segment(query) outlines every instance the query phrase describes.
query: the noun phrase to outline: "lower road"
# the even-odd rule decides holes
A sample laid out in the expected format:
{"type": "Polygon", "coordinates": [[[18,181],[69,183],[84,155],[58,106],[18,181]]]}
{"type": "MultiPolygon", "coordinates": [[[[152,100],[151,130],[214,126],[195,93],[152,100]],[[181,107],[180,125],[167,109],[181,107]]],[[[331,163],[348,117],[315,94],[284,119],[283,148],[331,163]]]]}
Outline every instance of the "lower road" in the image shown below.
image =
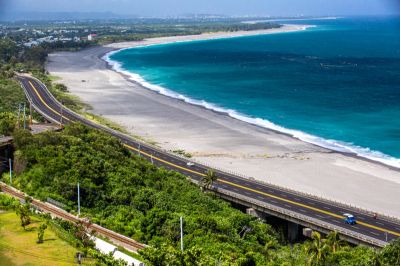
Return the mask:
{"type": "MultiPolygon", "coordinates": [[[[232,196],[249,200],[249,202],[257,203],[275,208],[300,221],[310,220],[318,226],[336,230],[343,235],[374,246],[383,246],[396,238],[400,237],[400,221],[380,214],[376,219],[371,212],[303,194],[253,180],[240,177],[226,172],[215,170],[218,179],[213,185],[213,189],[218,193],[228,192],[232,196]],[[344,213],[351,213],[357,218],[357,225],[349,225],[344,223],[344,213]]],[[[26,76],[19,76],[18,79],[34,109],[52,122],[65,124],[79,122],[108,133],[118,138],[124,145],[128,149],[147,159],[156,165],[179,172],[191,178],[195,182],[199,182],[210,168],[197,163],[191,166],[188,160],[157,148],[126,135],[90,121],[62,106],[51,94],[43,83],[34,78],[26,76]]]]}

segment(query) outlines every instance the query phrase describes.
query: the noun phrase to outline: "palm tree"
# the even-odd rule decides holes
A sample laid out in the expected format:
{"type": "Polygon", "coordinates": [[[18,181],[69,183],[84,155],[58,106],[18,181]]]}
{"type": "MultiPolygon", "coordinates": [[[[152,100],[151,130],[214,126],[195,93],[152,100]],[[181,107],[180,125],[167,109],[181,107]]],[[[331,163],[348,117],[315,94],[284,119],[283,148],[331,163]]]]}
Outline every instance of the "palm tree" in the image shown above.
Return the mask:
{"type": "Polygon", "coordinates": [[[339,237],[339,235],[337,231],[333,231],[328,234],[326,239],[326,243],[329,247],[332,252],[334,253],[338,251],[344,244],[344,243],[339,237]]]}
{"type": "Polygon", "coordinates": [[[214,182],[218,179],[217,175],[216,175],[214,170],[210,169],[209,169],[206,174],[202,179],[201,181],[201,185],[203,189],[211,189],[213,185],[214,182]]]}
{"type": "Polygon", "coordinates": [[[328,255],[329,247],[325,242],[326,242],[321,236],[319,232],[313,232],[311,236],[312,240],[313,240],[308,246],[306,249],[306,252],[309,256],[308,265],[321,265],[328,255]]]}

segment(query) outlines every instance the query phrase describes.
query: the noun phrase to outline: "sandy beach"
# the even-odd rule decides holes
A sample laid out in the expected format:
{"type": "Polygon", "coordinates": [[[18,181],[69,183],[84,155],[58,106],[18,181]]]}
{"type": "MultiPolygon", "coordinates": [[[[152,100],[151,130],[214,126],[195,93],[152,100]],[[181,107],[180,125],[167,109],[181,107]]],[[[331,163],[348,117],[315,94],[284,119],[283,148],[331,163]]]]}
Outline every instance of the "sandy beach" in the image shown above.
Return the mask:
{"type": "Polygon", "coordinates": [[[136,42],[125,42],[87,49],[76,52],[61,52],[49,55],[47,69],[51,74],[62,78],[59,82],[64,83],[72,94],[76,95],[94,108],[90,112],[107,118],[119,124],[132,134],[140,136],[166,150],[183,150],[193,155],[194,160],[267,182],[353,205],[400,218],[400,171],[386,166],[312,145],[283,134],[243,122],[222,114],[167,97],[145,88],[109,68],[101,57],[108,52],[119,49],[138,46],[197,40],[237,37],[246,35],[269,34],[302,30],[305,26],[284,26],[284,28],[260,31],[225,33],[212,33],[199,35],[157,38],[136,42]]]}

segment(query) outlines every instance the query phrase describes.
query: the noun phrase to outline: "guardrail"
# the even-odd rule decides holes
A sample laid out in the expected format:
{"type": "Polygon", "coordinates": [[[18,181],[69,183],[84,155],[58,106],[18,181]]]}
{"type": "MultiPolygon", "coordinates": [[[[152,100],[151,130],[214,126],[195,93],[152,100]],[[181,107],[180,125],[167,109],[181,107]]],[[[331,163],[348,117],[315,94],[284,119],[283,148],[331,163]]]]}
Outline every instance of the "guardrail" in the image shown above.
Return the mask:
{"type": "Polygon", "coordinates": [[[240,200],[244,203],[251,204],[247,207],[254,207],[260,211],[268,213],[274,212],[285,216],[294,219],[294,222],[308,226],[312,226],[316,227],[319,232],[322,228],[329,232],[330,231],[336,231],[340,234],[363,243],[369,244],[375,246],[382,247],[386,246],[388,242],[383,241],[357,233],[342,227],[314,218],[286,209],[264,202],[233,192],[221,188],[211,189],[218,194],[224,195],[230,197],[240,200]]]}
{"type": "MultiPolygon", "coordinates": [[[[322,196],[318,196],[314,194],[303,192],[286,187],[265,181],[259,180],[253,177],[246,176],[240,173],[235,172],[225,169],[216,166],[199,160],[192,157],[190,160],[200,165],[220,171],[222,173],[227,173],[233,175],[238,178],[248,181],[257,183],[261,185],[268,186],[274,189],[280,190],[286,192],[303,197],[333,205],[337,206],[337,207],[349,210],[349,212],[355,210],[360,213],[371,216],[371,218],[374,214],[378,214],[379,219],[388,221],[400,224],[400,218],[381,213],[378,211],[367,210],[367,209],[354,205],[338,201],[339,200],[330,199],[322,196]]],[[[187,158],[184,159],[188,160],[187,158]]]]}

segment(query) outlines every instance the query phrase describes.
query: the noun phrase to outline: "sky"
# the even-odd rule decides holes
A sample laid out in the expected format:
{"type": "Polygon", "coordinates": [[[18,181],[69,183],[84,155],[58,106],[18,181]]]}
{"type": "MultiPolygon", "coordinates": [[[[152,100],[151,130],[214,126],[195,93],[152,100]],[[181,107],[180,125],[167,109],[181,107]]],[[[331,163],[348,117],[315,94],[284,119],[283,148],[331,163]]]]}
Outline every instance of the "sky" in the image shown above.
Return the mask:
{"type": "Polygon", "coordinates": [[[400,14],[400,0],[0,0],[0,13],[16,12],[112,12],[117,14],[145,16],[168,16],[190,14],[210,14],[233,15],[258,15],[262,16],[266,15],[277,16],[317,15],[377,15],[400,14]]]}

